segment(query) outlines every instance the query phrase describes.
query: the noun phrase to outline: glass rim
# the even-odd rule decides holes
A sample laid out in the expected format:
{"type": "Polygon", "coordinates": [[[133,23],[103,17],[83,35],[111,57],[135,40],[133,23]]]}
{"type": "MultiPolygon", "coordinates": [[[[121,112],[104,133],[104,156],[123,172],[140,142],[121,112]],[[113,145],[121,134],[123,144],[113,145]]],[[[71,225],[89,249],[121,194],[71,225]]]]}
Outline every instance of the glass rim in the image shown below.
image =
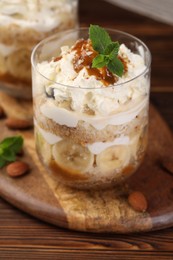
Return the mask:
{"type": "MultiPolygon", "coordinates": [[[[66,30],[56,33],[42,40],[36,45],[32,51],[31,56],[31,62],[32,68],[44,78],[48,81],[52,83],[63,87],[85,89],[89,89],[93,90],[100,89],[100,87],[88,88],[87,87],[73,86],[57,82],[48,78],[44,75],[38,70],[36,62],[34,60],[35,55],[40,46],[45,44],[54,39],[56,39],[56,37],[62,34],[65,34],[65,36],[68,34],[75,32],[84,30],[88,30],[89,32],[89,27],[78,27],[78,28],[66,30]]],[[[114,33],[118,33],[128,37],[138,42],[144,47],[147,52],[148,56],[148,63],[146,64],[146,68],[136,76],[130,79],[120,83],[116,83],[113,85],[107,86],[106,89],[109,88],[113,88],[121,86],[126,87],[127,84],[139,78],[150,70],[151,63],[152,59],[151,53],[149,49],[145,43],[137,37],[123,31],[111,28],[105,27],[104,28],[104,29],[110,32],[114,33]]]]}

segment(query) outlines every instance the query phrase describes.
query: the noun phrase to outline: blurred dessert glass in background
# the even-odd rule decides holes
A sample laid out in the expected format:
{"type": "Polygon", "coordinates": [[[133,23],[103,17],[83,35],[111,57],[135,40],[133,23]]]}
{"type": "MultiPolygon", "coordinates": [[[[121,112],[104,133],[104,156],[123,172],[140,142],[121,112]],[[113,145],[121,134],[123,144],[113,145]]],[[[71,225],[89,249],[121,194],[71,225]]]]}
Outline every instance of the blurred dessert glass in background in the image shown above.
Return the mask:
{"type": "Polygon", "coordinates": [[[77,23],[77,8],[78,0],[12,0],[14,1],[6,0],[1,0],[0,3],[0,89],[5,91],[13,95],[26,98],[31,98],[31,72],[30,57],[32,49],[39,41],[56,32],[76,27],[77,23]]]}

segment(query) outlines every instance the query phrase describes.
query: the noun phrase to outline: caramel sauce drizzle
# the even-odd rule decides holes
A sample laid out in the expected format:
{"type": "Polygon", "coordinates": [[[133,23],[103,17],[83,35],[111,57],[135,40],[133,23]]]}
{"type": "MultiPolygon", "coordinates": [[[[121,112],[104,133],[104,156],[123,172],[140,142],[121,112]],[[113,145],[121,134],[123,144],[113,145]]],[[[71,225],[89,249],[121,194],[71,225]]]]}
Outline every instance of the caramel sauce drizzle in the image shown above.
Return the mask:
{"type": "Polygon", "coordinates": [[[62,56],[59,56],[53,59],[55,60],[52,61],[56,62],[62,59],[62,56]]]}
{"type": "Polygon", "coordinates": [[[102,81],[102,83],[106,86],[112,85],[117,82],[118,78],[111,72],[109,71],[107,67],[99,68],[92,68],[92,62],[94,58],[98,55],[98,52],[93,49],[92,46],[91,41],[89,40],[80,39],[75,45],[72,50],[76,51],[76,54],[74,59],[73,60],[73,65],[76,72],[79,73],[84,67],[86,68],[89,75],[92,76],[92,75],[96,77],[96,79],[102,81]]]}
{"type": "MultiPolygon", "coordinates": [[[[102,68],[92,68],[92,62],[94,58],[98,55],[98,52],[93,49],[92,45],[90,40],[79,39],[76,43],[72,49],[72,51],[76,51],[73,61],[74,70],[78,73],[85,67],[90,77],[91,76],[95,76],[97,80],[101,81],[106,87],[110,85],[114,85],[118,80],[118,77],[113,74],[106,66],[102,68]]],[[[124,73],[126,73],[128,69],[127,68],[127,61],[122,57],[118,56],[118,57],[122,62],[124,66],[124,73]]],[[[60,60],[63,56],[59,56],[54,59],[55,62],[60,60]]]]}

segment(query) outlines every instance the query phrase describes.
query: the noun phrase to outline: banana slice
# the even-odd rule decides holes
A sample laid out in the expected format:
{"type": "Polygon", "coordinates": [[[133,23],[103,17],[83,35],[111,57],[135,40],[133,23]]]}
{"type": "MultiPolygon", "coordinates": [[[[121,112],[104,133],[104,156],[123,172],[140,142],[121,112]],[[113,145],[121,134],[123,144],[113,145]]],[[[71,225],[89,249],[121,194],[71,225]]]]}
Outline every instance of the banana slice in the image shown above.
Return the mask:
{"type": "Polygon", "coordinates": [[[111,171],[122,168],[128,164],[130,160],[130,150],[128,146],[124,145],[117,145],[108,148],[96,156],[96,163],[97,165],[101,170],[106,172],[111,171]]]}
{"type": "Polygon", "coordinates": [[[0,54],[0,74],[5,74],[7,70],[6,68],[6,64],[5,59],[1,53],[0,54]]]}
{"type": "Polygon", "coordinates": [[[49,165],[51,161],[52,157],[52,148],[50,144],[48,144],[44,138],[38,130],[35,130],[35,134],[36,146],[37,150],[38,148],[38,153],[40,154],[43,161],[46,165],[49,165]]]}
{"type": "Polygon", "coordinates": [[[94,156],[87,148],[68,140],[62,140],[53,146],[52,153],[56,163],[61,170],[62,168],[64,175],[65,173],[66,177],[70,177],[80,179],[86,178],[86,175],[82,173],[86,173],[93,164],[94,160],[94,156]]]}
{"type": "Polygon", "coordinates": [[[11,54],[7,57],[7,68],[10,73],[14,76],[20,79],[27,80],[29,80],[31,77],[31,72],[30,57],[31,53],[30,50],[23,49],[19,49],[11,54]]]}

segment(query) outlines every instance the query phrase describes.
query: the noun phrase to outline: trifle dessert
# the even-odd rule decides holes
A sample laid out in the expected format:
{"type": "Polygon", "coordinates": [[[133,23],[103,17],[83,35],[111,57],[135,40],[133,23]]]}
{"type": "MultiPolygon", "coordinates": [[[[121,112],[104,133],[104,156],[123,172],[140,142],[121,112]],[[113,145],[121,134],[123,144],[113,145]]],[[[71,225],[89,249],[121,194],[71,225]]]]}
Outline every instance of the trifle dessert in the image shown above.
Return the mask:
{"type": "Polygon", "coordinates": [[[78,0],[6,0],[1,0],[0,3],[0,87],[14,95],[31,98],[31,72],[30,57],[32,49],[39,41],[56,32],[76,27],[77,23],[77,6],[78,0]]]}
{"type": "Polygon", "coordinates": [[[35,49],[32,55],[33,77],[33,93],[35,136],[37,152],[41,160],[50,172],[60,181],[73,187],[82,188],[105,188],[121,182],[134,173],[142,162],[147,146],[148,112],[150,81],[150,52],[143,42],[128,34],[114,30],[106,30],[96,25],[91,25],[89,29],[80,29],[65,32],[63,36],[58,34],[41,42],[35,49]]]}

